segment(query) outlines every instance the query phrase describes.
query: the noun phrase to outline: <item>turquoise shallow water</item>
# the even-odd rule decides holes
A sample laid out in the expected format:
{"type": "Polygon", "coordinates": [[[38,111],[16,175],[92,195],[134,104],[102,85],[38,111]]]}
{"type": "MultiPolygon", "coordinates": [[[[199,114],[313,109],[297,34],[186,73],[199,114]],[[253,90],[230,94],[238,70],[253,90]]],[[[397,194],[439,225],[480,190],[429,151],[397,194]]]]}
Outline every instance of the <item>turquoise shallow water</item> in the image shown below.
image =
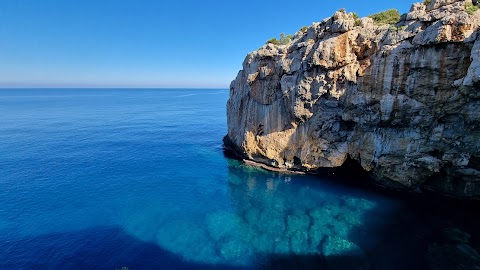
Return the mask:
{"type": "Polygon", "coordinates": [[[445,228],[459,228],[471,234],[470,244],[476,249],[480,241],[475,230],[479,224],[475,208],[457,207],[457,202],[432,199],[428,202],[419,199],[390,196],[371,190],[346,186],[326,177],[289,175],[268,172],[247,166],[225,157],[222,150],[222,138],[226,132],[225,104],[228,98],[228,90],[172,89],[2,89],[0,93],[0,269],[115,269],[123,266],[136,269],[425,269],[428,246],[442,241],[439,233],[445,228]]]}

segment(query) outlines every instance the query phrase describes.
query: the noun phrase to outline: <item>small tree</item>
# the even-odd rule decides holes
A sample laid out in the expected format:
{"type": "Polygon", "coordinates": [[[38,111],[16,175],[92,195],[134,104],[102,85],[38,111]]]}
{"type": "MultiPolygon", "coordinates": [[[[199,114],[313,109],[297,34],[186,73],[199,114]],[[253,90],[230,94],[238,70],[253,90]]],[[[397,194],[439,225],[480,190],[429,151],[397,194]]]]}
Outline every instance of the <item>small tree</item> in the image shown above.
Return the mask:
{"type": "Polygon", "coordinates": [[[279,40],[278,42],[277,38],[272,38],[270,39],[265,43],[270,44],[274,44],[275,45],[279,44],[279,40]]]}
{"type": "Polygon", "coordinates": [[[276,38],[269,39],[266,43],[268,44],[281,45],[285,45],[289,43],[293,38],[293,36],[291,35],[286,35],[283,33],[281,33],[280,36],[280,40],[279,40],[276,38]]]}

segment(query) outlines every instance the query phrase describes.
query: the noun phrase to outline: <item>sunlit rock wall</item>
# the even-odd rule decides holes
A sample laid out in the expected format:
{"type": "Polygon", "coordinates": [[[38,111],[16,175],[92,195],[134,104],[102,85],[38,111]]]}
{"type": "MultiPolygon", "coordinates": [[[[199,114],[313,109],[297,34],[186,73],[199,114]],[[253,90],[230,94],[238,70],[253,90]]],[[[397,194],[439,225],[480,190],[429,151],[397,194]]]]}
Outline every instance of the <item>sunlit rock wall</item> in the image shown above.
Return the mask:
{"type": "Polygon", "coordinates": [[[349,156],[354,159],[380,183],[393,187],[413,189],[427,188],[461,197],[480,197],[480,38],[478,31],[480,24],[480,13],[468,14],[464,6],[472,1],[434,0],[427,6],[421,3],[415,4],[396,26],[376,26],[370,18],[364,18],[356,23],[353,14],[338,11],[333,16],[311,26],[305,31],[298,31],[288,45],[266,44],[257,51],[248,54],[236,79],[231,83],[229,100],[227,105],[228,127],[227,144],[243,157],[280,168],[307,171],[314,171],[320,168],[341,166],[349,156]]]}

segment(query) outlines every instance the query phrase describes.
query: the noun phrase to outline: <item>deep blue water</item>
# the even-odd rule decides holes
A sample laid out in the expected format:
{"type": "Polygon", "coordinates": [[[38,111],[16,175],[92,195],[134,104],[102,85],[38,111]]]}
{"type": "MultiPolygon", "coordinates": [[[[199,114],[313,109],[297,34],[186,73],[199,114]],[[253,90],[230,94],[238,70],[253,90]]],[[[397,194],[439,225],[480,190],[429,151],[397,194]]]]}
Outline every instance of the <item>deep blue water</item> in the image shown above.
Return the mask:
{"type": "Polygon", "coordinates": [[[471,234],[470,244],[478,249],[479,238],[474,231],[479,222],[474,210],[455,210],[455,202],[432,201],[428,203],[421,200],[389,195],[372,190],[350,187],[322,177],[278,174],[249,167],[225,157],[222,151],[222,138],[226,133],[225,105],[228,98],[228,90],[166,89],[4,89],[0,91],[0,269],[114,269],[124,267],[132,269],[352,269],[352,264],[359,269],[425,269],[427,248],[440,240],[438,232],[446,228],[458,228],[471,234]]]}

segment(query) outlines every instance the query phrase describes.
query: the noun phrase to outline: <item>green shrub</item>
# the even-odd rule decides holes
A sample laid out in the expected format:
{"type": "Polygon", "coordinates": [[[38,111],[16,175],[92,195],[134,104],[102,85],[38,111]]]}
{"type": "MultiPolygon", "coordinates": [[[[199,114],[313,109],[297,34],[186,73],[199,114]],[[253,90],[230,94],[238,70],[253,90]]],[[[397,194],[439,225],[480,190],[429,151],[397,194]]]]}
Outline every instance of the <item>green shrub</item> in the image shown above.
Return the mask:
{"type": "Polygon", "coordinates": [[[465,5],[465,9],[468,14],[473,15],[473,13],[477,11],[480,8],[470,3],[466,3],[465,5]]]}
{"type": "Polygon", "coordinates": [[[424,0],[423,3],[425,6],[426,6],[430,4],[432,0],[424,0]]]}
{"type": "Polygon", "coordinates": [[[353,14],[353,17],[355,21],[355,26],[360,26],[361,22],[361,21],[357,13],[355,12],[351,13],[353,14]]]}
{"type": "Polygon", "coordinates": [[[344,8],[342,8],[337,11],[339,11],[345,13],[346,11],[346,9],[344,8]]]}
{"type": "Polygon", "coordinates": [[[304,33],[308,30],[308,27],[307,26],[304,26],[299,30],[304,33]]]}
{"type": "Polygon", "coordinates": [[[401,16],[398,10],[394,9],[392,9],[385,11],[367,16],[373,19],[375,24],[381,25],[384,24],[392,24],[397,23],[400,19],[401,16]]]}
{"type": "Polygon", "coordinates": [[[293,36],[291,35],[284,36],[286,35],[282,33],[281,36],[281,38],[279,42],[280,45],[285,45],[289,43],[293,38],[293,36]]]}
{"type": "Polygon", "coordinates": [[[280,40],[279,40],[276,38],[269,39],[266,43],[268,44],[281,45],[285,45],[289,43],[293,38],[293,36],[291,35],[286,35],[283,33],[281,33],[280,38],[280,40]]]}
{"type": "Polygon", "coordinates": [[[405,26],[396,27],[395,25],[390,25],[389,28],[390,31],[402,31],[406,30],[407,26],[403,25],[405,26]]]}
{"type": "Polygon", "coordinates": [[[275,45],[279,44],[279,40],[278,42],[277,38],[272,38],[270,39],[265,43],[270,44],[274,44],[275,45]]]}

